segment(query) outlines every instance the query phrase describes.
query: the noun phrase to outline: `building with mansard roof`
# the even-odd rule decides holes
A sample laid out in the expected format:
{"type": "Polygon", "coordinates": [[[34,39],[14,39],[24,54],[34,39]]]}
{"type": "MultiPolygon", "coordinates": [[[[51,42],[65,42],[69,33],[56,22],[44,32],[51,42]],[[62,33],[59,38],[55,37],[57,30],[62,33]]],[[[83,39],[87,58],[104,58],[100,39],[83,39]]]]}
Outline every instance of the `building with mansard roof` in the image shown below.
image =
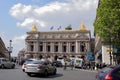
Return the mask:
{"type": "Polygon", "coordinates": [[[32,31],[27,32],[27,36],[25,40],[26,46],[25,57],[29,57],[28,58],[32,57],[37,58],[41,55],[44,57],[50,56],[49,57],[53,58],[57,56],[58,57],[65,57],[63,56],[70,57],[82,57],[87,58],[87,55],[90,50],[91,52],[90,46],[91,46],[90,44],[91,34],[90,30],[87,30],[83,22],[80,27],[80,29],[76,30],[72,30],[72,27],[70,26],[66,27],[65,30],[48,31],[43,31],[45,32],[39,31],[37,30],[37,26],[35,25],[33,26],[32,31]]]}
{"type": "Polygon", "coordinates": [[[7,48],[6,48],[4,43],[2,39],[1,38],[0,36],[0,57],[7,57],[8,59],[9,55],[7,48]]]}

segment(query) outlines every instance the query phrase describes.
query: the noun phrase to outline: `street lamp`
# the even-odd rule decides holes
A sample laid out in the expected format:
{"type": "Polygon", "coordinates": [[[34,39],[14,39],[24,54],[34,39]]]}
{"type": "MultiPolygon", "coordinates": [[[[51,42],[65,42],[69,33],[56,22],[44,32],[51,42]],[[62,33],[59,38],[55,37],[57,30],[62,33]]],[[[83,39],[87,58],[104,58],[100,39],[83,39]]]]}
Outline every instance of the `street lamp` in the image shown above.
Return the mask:
{"type": "Polygon", "coordinates": [[[13,47],[11,46],[12,44],[12,40],[9,40],[9,47],[7,47],[9,54],[9,60],[11,60],[11,55],[13,47]]]}

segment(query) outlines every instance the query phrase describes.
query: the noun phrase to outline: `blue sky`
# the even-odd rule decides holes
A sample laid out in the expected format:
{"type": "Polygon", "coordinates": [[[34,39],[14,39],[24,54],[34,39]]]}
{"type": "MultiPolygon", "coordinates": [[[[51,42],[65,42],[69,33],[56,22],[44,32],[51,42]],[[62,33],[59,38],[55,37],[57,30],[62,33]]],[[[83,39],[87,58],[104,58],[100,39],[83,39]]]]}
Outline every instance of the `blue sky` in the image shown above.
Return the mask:
{"type": "Polygon", "coordinates": [[[91,30],[91,34],[93,37],[93,32],[94,28],[93,27],[93,23],[95,19],[96,13],[96,9],[98,4],[98,0],[1,0],[0,3],[0,26],[1,24],[0,31],[0,36],[3,40],[7,48],[9,45],[9,40],[12,40],[13,51],[12,56],[17,56],[18,52],[25,47],[25,43],[24,40],[26,36],[26,32],[30,31],[34,23],[35,24],[36,24],[38,28],[38,31],[49,31],[51,26],[54,26],[54,29],[52,30],[56,30],[60,25],[62,30],[67,26],[71,24],[73,29],[79,29],[81,23],[84,22],[86,26],[87,29],[91,30]]]}

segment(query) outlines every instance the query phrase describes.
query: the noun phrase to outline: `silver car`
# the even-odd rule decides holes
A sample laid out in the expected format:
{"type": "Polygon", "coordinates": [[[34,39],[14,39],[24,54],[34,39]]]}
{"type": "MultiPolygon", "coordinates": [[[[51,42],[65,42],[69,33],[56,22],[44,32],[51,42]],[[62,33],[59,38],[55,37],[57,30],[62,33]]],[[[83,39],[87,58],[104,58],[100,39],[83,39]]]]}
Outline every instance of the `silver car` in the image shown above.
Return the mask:
{"type": "Polygon", "coordinates": [[[32,75],[30,74],[41,74],[39,75],[43,74],[44,76],[48,76],[50,74],[54,74],[55,75],[57,71],[56,67],[54,66],[52,66],[51,62],[47,60],[43,61],[39,60],[35,60],[30,63],[26,64],[26,68],[25,71],[29,77],[30,76],[32,75]]]}
{"type": "Polygon", "coordinates": [[[35,59],[29,59],[25,61],[22,66],[22,71],[24,72],[26,68],[26,64],[27,64],[33,61],[33,60],[37,60],[35,59]]]}
{"type": "Polygon", "coordinates": [[[2,69],[5,68],[15,68],[15,63],[8,60],[9,59],[4,58],[0,58],[0,66],[2,69]]]}

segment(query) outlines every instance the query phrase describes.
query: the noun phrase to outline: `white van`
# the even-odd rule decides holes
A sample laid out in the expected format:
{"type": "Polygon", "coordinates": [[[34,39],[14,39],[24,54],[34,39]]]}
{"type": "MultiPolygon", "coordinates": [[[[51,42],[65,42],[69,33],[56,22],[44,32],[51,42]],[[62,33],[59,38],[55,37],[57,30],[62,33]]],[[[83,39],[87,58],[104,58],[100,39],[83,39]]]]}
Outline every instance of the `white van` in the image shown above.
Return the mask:
{"type": "Polygon", "coordinates": [[[83,59],[81,58],[77,58],[73,59],[75,60],[74,64],[75,68],[82,68],[83,63],[83,59]]]}
{"type": "MultiPolygon", "coordinates": [[[[62,66],[66,65],[64,63],[64,59],[62,58],[58,58],[57,61],[60,61],[62,64],[62,66]]],[[[69,67],[71,62],[71,59],[67,58],[66,57],[67,66],[69,67]]]]}

